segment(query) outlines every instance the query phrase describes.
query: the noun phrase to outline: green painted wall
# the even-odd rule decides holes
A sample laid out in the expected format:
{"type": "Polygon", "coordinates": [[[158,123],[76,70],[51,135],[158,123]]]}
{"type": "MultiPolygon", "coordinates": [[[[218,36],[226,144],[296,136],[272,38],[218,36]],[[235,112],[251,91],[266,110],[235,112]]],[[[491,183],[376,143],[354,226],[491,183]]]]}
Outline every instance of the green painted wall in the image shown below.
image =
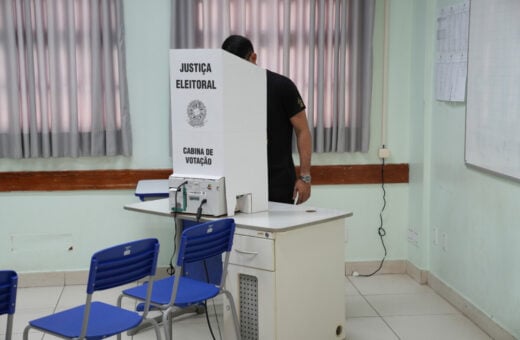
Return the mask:
{"type": "MultiPolygon", "coordinates": [[[[157,237],[162,241],[160,259],[162,266],[168,263],[171,251],[172,230],[171,221],[152,216],[147,216],[123,210],[123,205],[138,200],[130,189],[109,191],[32,192],[0,193],[0,268],[12,268],[21,272],[42,272],[87,269],[90,256],[95,251],[108,245],[147,236],[157,237]]],[[[127,67],[129,84],[134,150],[132,157],[57,159],[0,160],[0,171],[111,169],[144,168],[171,168],[171,158],[169,154],[169,85],[168,64],[169,29],[169,0],[144,1],[136,0],[124,0],[125,11],[127,46],[127,67]]]]}
{"type": "MultiPolygon", "coordinates": [[[[432,1],[423,0],[419,1],[407,1],[414,19],[409,35],[413,45],[410,82],[414,86],[409,100],[411,104],[410,119],[410,163],[411,169],[409,222],[424,236],[418,247],[408,246],[408,259],[421,268],[425,268],[476,306],[515,337],[520,338],[520,319],[517,314],[520,307],[520,274],[518,262],[520,255],[520,229],[518,225],[520,218],[520,182],[484,172],[468,166],[464,163],[465,113],[466,107],[464,103],[451,103],[436,101],[433,96],[436,15],[439,8],[461,2],[456,0],[444,0],[432,1]]],[[[401,4],[406,1],[392,1],[393,5],[401,4]]]]}
{"type": "MultiPolygon", "coordinates": [[[[144,236],[158,236],[162,241],[161,264],[167,264],[171,250],[171,221],[152,216],[146,216],[123,210],[123,204],[138,201],[131,190],[114,191],[42,192],[0,193],[0,212],[2,227],[0,231],[0,267],[10,267],[23,272],[40,272],[85,269],[91,254],[96,250],[107,245],[144,236]]],[[[150,168],[171,168],[169,140],[169,80],[168,61],[170,0],[143,1],[139,0],[124,0],[127,44],[127,62],[134,147],[133,157],[17,160],[0,160],[0,171],[150,168]]],[[[347,224],[346,260],[377,260],[383,255],[377,234],[379,223],[379,211],[382,205],[382,192],[379,185],[361,186],[314,186],[310,205],[354,211],[354,215],[347,224]]],[[[382,39],[382,1],[378,5],[378,21],[376,30],[374,98],[372,119],[371,150],[368,154],[329,154],[315,155],[313,164],[333,164],[378,163],[377,150],[380,144],[382,39]]],[[[388,185],[387,190],[387,207],[385,211],[385,221],[388,225],[388,259],[406,259],[405,231],[407,224],[407,185],[388,185]]],[[[390,147],[395,146],[390,162],[407,163],[407,138],[399,117],[407,113],[397,109],[396,118],[389,122],[390,147]]],[[[396,100],[398,106],[403,102],[396,100]]]]}

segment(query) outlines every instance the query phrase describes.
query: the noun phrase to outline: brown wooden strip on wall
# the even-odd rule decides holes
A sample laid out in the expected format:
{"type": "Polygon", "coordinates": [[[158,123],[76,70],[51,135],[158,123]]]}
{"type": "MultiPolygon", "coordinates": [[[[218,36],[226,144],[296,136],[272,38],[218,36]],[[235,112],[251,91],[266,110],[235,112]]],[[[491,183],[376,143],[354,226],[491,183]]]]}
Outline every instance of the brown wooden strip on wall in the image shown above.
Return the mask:
{"type": "MultiPolygon", "coordinates": [[[[312,185],[318,185],[341,184],[378,184],[382,182],[382,165],[374,164],[366,165],[338,165],[312,166],[311,172],[312,174],[312,185]]],[[[408,183],[409,177],[409,168],[408,164],[385,164],[383,171],[385,183],[408,183]]]]}
{"type": "MultiPolygon", "coordinates": [[[[150,179],[167,179],[172,172],[170,169],[142,169],[136,170],[126,169],[124,170],[90,170],[68,171],[0,172],[0,192],[19,191],[60,191],[83,190],[107,190],[134,189],[139,180],[150,179]]],[[[381,165],[373,164],[366,165],[327,165],[313,166],[311,170],[314,185],[355,184],[376,184],[381,183],[381,165]]],[[[385,164],[384,169],[385,183],[408,183],[408,173],[409,169],[408,164],[385,164]]]]}
{"type": "Polygon", "coordinates": [[[162,178],[167,179],[172,172],[171,170],[163,169],[148,169],[146,170],[92,170],[70,171],[46,171],[24,172],[8,172],[0,173],[0,191],[59,191],[82,190],[102,190],[125,189],[134,189],[138,181],[144,179],[158,179],[162,178]]]}

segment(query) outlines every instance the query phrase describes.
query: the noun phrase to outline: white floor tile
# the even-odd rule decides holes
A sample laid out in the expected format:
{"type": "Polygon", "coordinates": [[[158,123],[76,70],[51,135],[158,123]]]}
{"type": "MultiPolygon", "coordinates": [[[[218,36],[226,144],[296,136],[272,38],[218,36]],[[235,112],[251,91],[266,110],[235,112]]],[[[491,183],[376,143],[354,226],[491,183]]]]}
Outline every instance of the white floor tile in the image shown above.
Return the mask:
{"type": "Polygon", "coordinates": [[[358,295],[359,297],[360,293],[359,292],[354,285],[350,282],[349,278],[346,278],[345,281],[345,292],[347,296],[350,295],[358,295]]]}
{"type": "MultiPolygon", "coordinates": [[[[152,327],[151,329],[147,329],[134,335],[132,338],[132,340],[156,340],[156,337],[155,332],[152,327]]],[[[164,339],[164,334],[162,328],[160,330],[162,339],[164,339]]]]}
{"type": "Polygon", "coordinates": [[[84,304],[86,300],[86,285],[70,285],[68,286],[64,286],[64,288],[57,305],[58,305],[59,309],[61,310],[82,304],[84,304]]]}
{"type": "Polygon", "coordinates": [[[378,316],[377,312],[370,306],[363,296],[346,296],[346,315],[347,319],[355,317],[367,317],[378,316]]]}
{"type": "Polygon", "coordinates": [[[399,340],[399,339],[380,317],[363,317],[359,318],[353,318],[347,319],[346,323],[346,327],[345,331],[347,340],[399,340]]]}
{"type": "MultiPolygon", "coordinates": [[[[348,340],[491,340],[488,336],[447,302],[427,286],[421,285],[406,275],[376,275],[372,277],[349,277],[345,279],[346,323],[345,335],[348,340]]],[[[69,285],[52,287],[19,288],[14,325],[13,340],[20,340],[28,321],[51,313],[84,303],[86,296],[86,285],[69,285]]],[[[212,339],[204,314],[195,314],[191,313],[174,319],[174,339],[212,339]]],[[[115,304],[122,288],[95,293],[94,299],[115,304]]],[[[124,340],[151,340],[156,338],[155,333],[151,327],[133,336],[122,335],[124,340]]],[[[45,340],[58,339],[49,335],[43,336],[41,332],[31,331],[30,340],[45,340]]],[[[210,304],[210,318],[215,336],[219,340],[219,328],[215,319],[212,305],[210,304]]],[[[218,300],[217,304],[220,327],[222,331],[222,301],[218,300]]],[[[6,320],[6,316],[0,316],[0,339],[4,337],[2,328],[6,320]]],[[[125,298],[123,306],[133,310],[134,301],[125,298]]]]}
{"type": "Polygon", "coordinates": [[[435,293],[410,294],[398,294],[376,295],[365,295],[366,298],[370,304],[381,316],[402,315],[414,315],[437,314],[458,314],[459,312],[451,305],[441,297],[435,293]]]}
{"type": "MultiPolygon", "coordinates": [[[[29,335],[28,339],[31,340],[42,340],[43,336],[45,336],[41,333],[35,332],[30,332],[29,335]]],[[[23,338],[23,333],[13,333],[12,338],[14,340],[22,340],[23,338]]],[[[4,334],[0,334],[0,338],[3,338],[4,334]]]]}
{"type": "Polygon", "coordinates": [[[384,318],[385,320],[399,336],[400,340],[415,340],[419,339],[424,340],[491,340],[491,338],[465,317],[459,314],[452,314],[450,315],[432,315],[410,316],[393,316],[384,318]]]}
{"type": "Polygon", "coordinates": [[[384,275],[375,275],[371,277],[349,277],[350,280],[359,291],[364,295],[389,294],[409,294],[431,292],[432,290],[428,286],[419,284],[407,275],[403,274],[386,274],[384,275]]]}
{"type": "MultiPolygon", "coordinates": [[[[174,324],[173,329],[173,338],[182,339],[212,339],[211,334],[208,326],[205,320],[202,322],[196,323],[178,324],[174,324]]],[[[216,324],[212,323],[212,330],[215,335],[216,339],[219,339],[219,331],[217,326],[216,328],[216,324]]],[[[221,330],[222,332],[222,325],[221,330]]]]}
{"type": "MultiPolygon", "coordinates": [[[[60,298],[57,306],[57,310],[62,310],[86,303],[86,285],[71,285],[64,287],[63,292],[60,298]]],[[[116,305],[118,297],[122,291],[128,287],[124,287],[115,288],[102,291],[98,291],[94,293],[93,298],[94,301],[100,301],[116,305]]],[[[122,302],[123,307],[130,309],[135,308],[135,300],[124,298],[122,302]]]]}
{"type": "Polygon", "coordinates": [[[13,334],[18,333],[21,335],[18,337],[13,336],[13,340],[16,339],[22,339],[22,334],[29,321],[36,319],[49,314],[53,313],[55,307],[46,307],[44,308],[40,307],[38,308],[30,309],[26,308],[22,310],[17,309],[14,316],[13,329],[13,334]]]}
{"type": "Polygon", "coordinates": [[[58,301],[62,291],[64,287],[33,287],[29,288],[19,288],[17,292],[16,310],[18,311],[26,309],[31,309],[45,307],[55,307],[58,301]]]}

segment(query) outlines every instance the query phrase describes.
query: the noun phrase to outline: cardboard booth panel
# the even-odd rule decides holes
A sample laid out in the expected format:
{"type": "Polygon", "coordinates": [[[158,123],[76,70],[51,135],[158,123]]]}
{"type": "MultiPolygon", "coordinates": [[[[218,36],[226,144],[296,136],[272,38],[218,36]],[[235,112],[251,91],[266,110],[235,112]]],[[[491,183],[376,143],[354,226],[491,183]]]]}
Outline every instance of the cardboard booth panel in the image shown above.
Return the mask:
{"type": "Polygon", "coordinates": [[[229,215],[233,215],[237,196],[251,195],[251,212],[267,210],[267,191],[266,78],[265,70],[245,60],[219,49],[176,49],[170,51],[171,98],[173,167],[175,173],[193,177],[202,176],[225,176],[227,209],[229,215]]]}

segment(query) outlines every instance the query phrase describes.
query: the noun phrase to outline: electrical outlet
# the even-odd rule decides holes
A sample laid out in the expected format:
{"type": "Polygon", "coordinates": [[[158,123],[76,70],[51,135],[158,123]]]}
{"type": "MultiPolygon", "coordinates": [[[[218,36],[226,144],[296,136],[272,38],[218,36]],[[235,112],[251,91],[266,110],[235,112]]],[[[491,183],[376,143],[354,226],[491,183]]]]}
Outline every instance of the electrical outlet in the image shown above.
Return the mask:
{"type": "Polygon", "coordinates": [[[448,237],[446,232],[444,232],[441,234],[442,244],[442,250],[445,252],[447,252],[447,248],[448,244],[447,245],[448,239],[448,237]]]}
{"type": "Polygon", "coordinates": [[[390,150],[387,148],[383,147],[379,149],[378,154],[379,158],[384,159],[390,157],[390,150]]]}
{"type": "Polygon", "coordinates": [[[419,236],[417,231],[412,228],[409,228],[408,231],[408,242],[416,246],[418,246],[418,240],[419,236]]]}

